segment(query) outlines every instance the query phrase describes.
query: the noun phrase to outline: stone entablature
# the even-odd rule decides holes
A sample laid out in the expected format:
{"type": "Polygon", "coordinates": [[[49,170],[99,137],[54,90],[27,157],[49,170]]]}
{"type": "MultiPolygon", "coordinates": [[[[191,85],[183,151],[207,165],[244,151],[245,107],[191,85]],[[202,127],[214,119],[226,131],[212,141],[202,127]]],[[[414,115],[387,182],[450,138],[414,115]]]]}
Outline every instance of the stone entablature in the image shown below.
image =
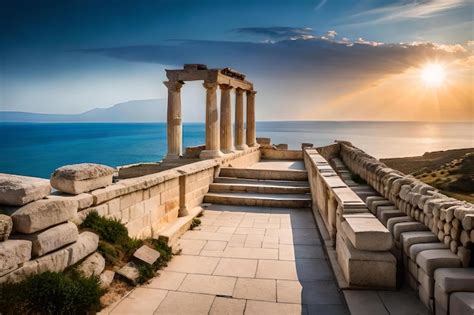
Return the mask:
{"type": "Polygon", "coordinates": [[[247,147],[257,146],[256,137],[255,112],[255,91],[251,82],[245,80],[245,75],[229,68],[217,69],[208,69],[206,65],[198,64],[185,64],[183,69],[173,70],[166,70],[168,81],[163,82],[168,89],[167,128],[168,151],[166,159],[179,159],[182,155],[182,125],[181,102],[181,89],[186,81],[192,81],[201,80],[206,91],[206,136],[205,149],[200,152],[200,157],[204,159],[220,157],[224,154],[232,153],[236,150],[243,150],[247,147]],[[235,137],[233,141],[232,133],[231,90],[235,88],[235,137]],[[244,121],[243,95],[245,91],[247,101],[246,118],[246,125],[244,121]],[[221,93],[220,116],[217,101],[217,87],[221,93]],[[244,143],[244,130],[246,134],[244,143]]]}

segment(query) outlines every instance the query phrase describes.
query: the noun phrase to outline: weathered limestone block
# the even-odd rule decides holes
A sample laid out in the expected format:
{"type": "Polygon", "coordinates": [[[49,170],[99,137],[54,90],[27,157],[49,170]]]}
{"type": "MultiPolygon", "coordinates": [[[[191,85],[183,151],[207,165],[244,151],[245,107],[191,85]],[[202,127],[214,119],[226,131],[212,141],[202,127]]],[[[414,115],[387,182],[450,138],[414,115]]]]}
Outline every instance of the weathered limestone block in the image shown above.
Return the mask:
{"type": "Polygon", "coordinates": [[[77,211],[77,202],[65,200],[39,200],[28,204],[15,210],[11,215],[13,220],[15,230],[22,233],[28,234],[36,232],[57,224],[68,221],[68,220],[73,218],[77,211]]]}
{"type": "Polygon", "coordinates": [[[100,280],[100,284],[102,288],[108,288],[111,284],[115,276],[115,272],[111,270],[106,270],[102,272],[99,277],[100,280]]]}
{"type": "Polygon", "coordinates": [[[27,203],[41,199],[50,193],[51,187],[48,180],[38,178],[14,175],[0,173],[0,204],[16,206],[21,206],[27,203]]]}
{"type": "Polygon", "coordinates": [[[474,292],[457,292],[451,294],[450,298],[449,309],[449,314],[464,315],[472,315],[474,312],[474,292]]]}
{"type": "Polygon", "coordinates": [[[93,203],[93,197],[91,194],[85,193],[74,195],[66,194],[59,191],[57,191],[45,197],[48,199],[55,200],[70,200],[74,201],[78,203],[78,209],[81,210],[90,207],[93,203]]]}
{"type": "Polygon", "coordinates": [[[100,188],[105,187],[112,184],[112,178],[115,170],[108,166],[90,163],[80,163],[82,164],[66,165],[55,170],[51,177],[51,185],[55,188],[61,191],[75,195],[82,193],[91,191],[100,188]]]}
{"type": "Polygon", "coordinates": [[[396,258],[389,252],[364,251],[355,249],[349,240],[344,240],[342,236],[338,232],[336,244],[337,258],[343,272],[345,278],[350,285],[356,286],[382,288],[395,288],[396,284],[396,258]]]}
{"type": "Polygon", "coordinates": [[[100,253],[96,252],[87,257],[86,259],[77,266],[77,270],[87,277],[94,276],[100,276],[105,267],[105,259],[100,253]]]}
{"type": "Polygon", "coordinates": [[[88,255],[92,253],[97,250],[99,241],[99,236],[94,233],[85,231],[81,233],[78,238],[78,240],[64,249],[69,252],[69,256],[68,265],[69,266],[73,265],[88,255]]]}
{"type": "Polygon", "coordinates": [[[23,264],[23,266],[5,275],[0,277],[0,283],[9,282],[16,282],[24,280],[28,276],[48,271],[59,272],[74,264],[96,250],[98,245],[98,236],[90,232],[84,232],[79,235],[78,241],[66,247],[50,253],[46,255],[33,260],[28,261],[23,264]]]}
{"type": "Polygon", "coordinates": [[[21,239],[28,240],[32,242],[32,255],[36,257],[37,256],[42,256],[52,251],[74,242],[78,239],[78,231],[77,227],[74,223],[68,222],[42,231],[31,234],[16,234],[13,236],[17,239],[21,239]]]}
{"type": "Polygon", "coordinates": [[[373,216],[353,214],[351,215],[344,215],[344,220],[341,224],[342,231],[356,249],[362,250],[379,251],[384,251],[388,250],[392,247],[393,243],[392,237],[389,231],[382,225],[378,219],[373,216]]]}
{"type": "Polygon", "coordinates": [[[22,264],[27,261],[31,258],[31,254],[32,242],[25,240],[8,240],[0,243],[0,276],[8,272],[22,264]]]}
{"type": "Polygon", "coordinates": [[[409,249],[412,245],[416,244],[427,243],[434,243],[438,241],[438,239],[436,235],[430,231],[415,231],[411,232],[401,233],[401,241],[403,248],[404,252],[408,257],[409,253],[409,249]]]}
{"type": "Polygon", "coordinates": [[[402,222],[394,225],[393,234],[396,241],[399,241],[402,234],[403,233],[407,232],[420,231],[427,231],[428,229],[423,223],[417,222],[413,221],[415,222],[402,222]]]}
{"type": "Polygon", "coordinates": [[[452,268],[461,267],[461,262],[459,258],[448,249],[434,249],[432,250],[427,250],[419,253],[416,258],[416,261],[418,265],[428,276],[433,277],[435,270],[439,268],[452,268]]]}
{"type": "Polygon", "coordinates": [[[139,275],[139,271],[137,267],[134,263],[130,262],[116,272],[133,283],[136,283],[138,279],[139,275]]]}
{"type": "Polygon", "coordinates": [[[369,209],[372,213],[376,214],[377,212],[377,208],[381,206],[394,206],[394,205],[391,201],[384,199],[386,200],[374,200],[371,204],[370,208],[369,209]]]}
{"type": "Polygon", "coordinates": [[[8,240],[9,237],[13,227],[13,222],[10,216],[4,215],[5,214],[0,214],[0,242],[8,240]]]}
{"type": "Polygon", "coordinates": [[[153,249],[146,245],[144,245],[134,252],[133,257],[134,257],[139,260],[148,264],[151,265],[157,261],[160,256],[160,252],[156,251],[158,250],[153,249]]]}
{"type": "Polygon", "coordinates": [[[395,225],[399,223],[406,222],[412,222],[414,221],[411,217],[407,216],[399,216],[397,217],[393,217],[387,220],[387,227],[390,232],[393,232],[394,228],[395,225]]]}
{"type": "Polygon", "coordinates": [[[387,226],[387,223],[390,218],[399,217],[404,217],[407,215],[397,209],[393,209],[395,210],[382,210],[378,211],[378,215],[377,216],[384,226],[387,226]]]}
{"type": "Polygon", "coordinates": [[[449,248],[443,243],[439,242],[434,242],[432,243],[423,243],[413,244],[413,245],[409,247],[408,254],[410,258],[416,262],[416,258],[418,255],[420,253],[427,250],[438,249],[445,249],[449,248]]]}
{"type": "Polygon", "coordinates": [[[449,295],[453,292],[460,292],[465,291],[470,292],[474,292],[474,269],[464,268],[440,268],[435,271],[434,277],[435,281],[435,285],[434,294],[437,312],[438,314],[438,308],[446,312],[449,308],[449,295]]]}

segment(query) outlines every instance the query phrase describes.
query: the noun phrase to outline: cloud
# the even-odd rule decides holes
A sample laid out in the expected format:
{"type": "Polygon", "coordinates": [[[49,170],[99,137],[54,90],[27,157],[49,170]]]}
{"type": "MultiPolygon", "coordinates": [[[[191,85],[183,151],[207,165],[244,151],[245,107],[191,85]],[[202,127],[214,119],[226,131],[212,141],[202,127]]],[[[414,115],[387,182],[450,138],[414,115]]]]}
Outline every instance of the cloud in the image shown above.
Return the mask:
{"type": "Polygon", "coordinates": [[[322,8],[327,2],[327,0],[322,0],[315,6],[314,10],[316,11],[322,8]]]}
{"type": "Polygon", "coordinates": [[[311,28],[307,27],[280,27],[276,26],[274,27],[252,27],[240,28],[234,29],[235,32],[247,34],[265,38],[265,40],[278,40],[289,39],[293,40],[300,39],[309,39],[315,37],[311,28]]]}
{"type": "Polygon", "coordinates": [[[369,41],[362,38],[352,41],[345,38],[339,41],[328,38],[285,40],[267,43],[193,40],[168,41],[155,45],[128,46],[80,50],[83,52],[103,55],[117,59],[135,62],[141,62],[175,66],[181,66],[185,63],[204,63],[211,67],[232,67],[247,74],[250,79],[255,77],[267,80],[283,80],[296,82],[313,81],[320,81],[324,84],[337,86],[367,84],[387,75],[401,73],[411,67],[416,67],[430,59],[443,60],[449,61],[466,57],[469,53],[458,46],[438,45],[431,43],[392,44],[369,41]]]}
{"type": "Polygon", "coordinates": [[[326,37],[331,38],[335,38],[337,36],[337,32],[334,30],[330,30],[326,33],[326,37]]]}
{"type": "MultiPolygon", "coordinates": [[[[388,78],[397,76],[419,67],[430,60],[449,63],[463,60],[462,65],[471,64],[468,51],[431,43],[380,43],[360,38],[356,40],[315,37],[310,39],[281,40],[264,43],[260,42],[211,41],[201,40],[172,40],[153,45],[128,46],[80,50],[84,53],[96,54],[130,62],[161,64],[171,68],[181,68],[184,63],[202,63],[211,68],[231,67],[246,74],[259,92],[259,116],[269,120],[286,118],[315,119],[325,117],[331,113],[337,113],[330,119],[339,119],[345,115],[336,111],[331,107],[335,98],[342,95],[350,95],[376,86],[388,78]]],[[[372,114],[367,114],[369,120],[372,114]]]]}
{"type": "Polygon", "coordinates": [[[390,21],[396,21],[410,19],[414,19],[429,18],[441,14],[445,12],[468,4],[468,1],[464,0],[424,0],[420,1],[405,1],[400,4],[386,5],[382,7],[367,10],[352,16],[352,18],[363,18],[365,21],[355,24],[371,24],[390,21]],[[367,21],[370,16],[372,18],[367,21]]]}

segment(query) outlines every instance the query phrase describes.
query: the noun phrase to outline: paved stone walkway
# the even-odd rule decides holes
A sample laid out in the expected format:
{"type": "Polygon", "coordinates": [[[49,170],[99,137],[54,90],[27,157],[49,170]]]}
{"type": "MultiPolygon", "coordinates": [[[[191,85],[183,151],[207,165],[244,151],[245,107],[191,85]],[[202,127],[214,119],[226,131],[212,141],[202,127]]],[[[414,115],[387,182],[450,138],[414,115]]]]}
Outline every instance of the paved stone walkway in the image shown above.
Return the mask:
{"type": "Polygon", "coordinates": [[[136,289],[113,308],[109,314],[301,314],[348,314],[343,298],[334,278],[326,256],[310,209],[289,209],[263,208],[211,205],[201,218],[202,225],[195,230],[186,232],[180,240],[182,251],[181,255],[175,256],[166,268],[148,284],[136,289]]]}

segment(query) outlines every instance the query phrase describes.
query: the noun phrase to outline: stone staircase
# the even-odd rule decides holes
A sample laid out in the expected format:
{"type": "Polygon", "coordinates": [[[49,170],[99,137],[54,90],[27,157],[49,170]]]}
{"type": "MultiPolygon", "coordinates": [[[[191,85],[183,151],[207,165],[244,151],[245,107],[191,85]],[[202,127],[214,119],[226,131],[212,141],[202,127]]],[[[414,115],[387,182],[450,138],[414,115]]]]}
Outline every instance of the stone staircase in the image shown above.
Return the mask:
{"type": "Polygon", "coordinates": [[[204,198],[204,202],[208,203],[241,206],[277,207],[284,208],[306,208],[311,207],[311,197],[309,184],[307,180],[307,172],[300,170],[275,170],[244,168],[222,168],[220,174],[210,186],[209,191],[204,198]]]}

